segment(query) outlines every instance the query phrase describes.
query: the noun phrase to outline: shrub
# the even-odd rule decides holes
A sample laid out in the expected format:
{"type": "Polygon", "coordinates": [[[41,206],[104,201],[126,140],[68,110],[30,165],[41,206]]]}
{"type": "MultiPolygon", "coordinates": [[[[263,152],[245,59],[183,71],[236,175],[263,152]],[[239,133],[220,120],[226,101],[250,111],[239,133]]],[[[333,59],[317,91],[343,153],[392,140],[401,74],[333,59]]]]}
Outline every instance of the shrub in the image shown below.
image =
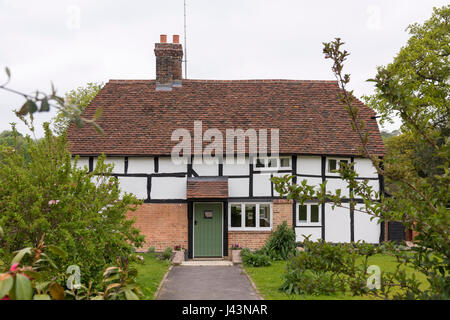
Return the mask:
{"type": "MultiPolygon", "coordinates": [[[[133,225],[134,221],[127,218],[127,213],[141,203],[131,194],[121,195],[118,182],[111,174],[112,166],[104,164],[104,157],[100,157],[93,172],[88,172],[87,168],[81,169],[77,167],[75,158],[74,163],[68,150],[65,136],[54,137],[46,123],[45,128],[45,137],[35,142],[28,137],[26,142],[30,161],[26,161],[20,147],[0,146],[0,225],[3,230],[3,237],[0,241],[0,256],[2,260],[9,258],[13,252],[29,246],[35,248],[44,234],[46,241],[59,247],[67,253],[68,257],[63,266],[64,271],[70,265],[78,265],[81,270],[81,280],[87,287],[91,279],[94,286],[101,285],[104,269],[109,266],[115,264],[117,257],[123,256],[130,257],[134,256],[134,247],[140,247],[144,238],[133,225]]],[[[54,260],[60,259],[49,253],[54,260]]]]}
{"type": "Polygon", "coordinates": [[[322,241],[312,242],[307,238],[304,242],[304,250],[288,261],[283,285],[279,289],[289,294],[293,293],[313,295],[328,295],[338,292],[349,292],[356,296],[370,295],[385,299],[410,297],[406,292],[419,292],[419,282],[414,278],[407,278],[400,262],[394,271],[380,273],[380,289],[371,288],[367,287],[368,273],[368,259],[375,254],[386,252],[387,248],[378,247],[362,242],[347,244],[333,244],[322,241]]]}
{"type": "Polygon", "coordinates": [[[167,247],[162,254],[162,259],[165,260],[170,260],[172,256],[173,251],[171,247],[167,247]]]}
{"type": "Polygon", "coordinates": [[[271,259],[276,260],[287,260],[290,256],[295,255],[296,251],[296,247],[295,234],[294,230],[287,225],[286,221],[283,221],[283,223],[277,227],[277,229],[272,233],[262,249],[271,259]]]}
{"type": "Polygon", "coordinates": [[[155,247],[152,246],[148,248],[147,253],[150,254],[154,254],[155,252],[155,247]]]}
{"type": "Polygon", "coordinates": [[[260,251],[252,252],[247,248],[246,248],[241,251],[242,262],[243,260],[244,265],[249,266],[256,267],[267,266],[271,265],[270,259],[271,258],[264,253],[264,252],[260,251]]]}

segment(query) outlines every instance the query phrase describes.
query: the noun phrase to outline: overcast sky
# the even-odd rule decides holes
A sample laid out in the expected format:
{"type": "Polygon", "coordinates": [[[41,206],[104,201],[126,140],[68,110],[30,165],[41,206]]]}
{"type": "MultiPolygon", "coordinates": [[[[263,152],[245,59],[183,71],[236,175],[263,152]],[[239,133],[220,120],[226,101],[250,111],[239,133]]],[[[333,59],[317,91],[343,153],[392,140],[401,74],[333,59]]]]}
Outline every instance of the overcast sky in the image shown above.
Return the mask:
{"type": "MultiPolygon", "coordinates": [[[[449,1],[427,0],[346,1],[254,0],[187,0],[188,42],[188,77],[194,79],[333,79],[329,61],[323,60],[322,43],[341,36],[351,54],[345,71],[352,74],[351,86],[358,96],[372,93],[373,85],[364,81],[375,76],[376,66],[389,63],[408,38],[405,28],[414,21],[421,23],[430,17],[434,6],[443,6],[449,1]]],[[[5,80],[4,67],[8,66],[12,73],[11,88],[29,92],[39,89],[48,92],[52,80],[60,94],[89,82],[106,82],[110,79],[155,79],[154,43],[159,41],[159,34],[180,34],[183,40],[183,0],[157,1],[150,0],[90,1],[50,1],[0,0],[0,81],[5,80]]],[[[0,90],[0,132],[9,128],[9,122],[19,122],[11,110],[19,108],[25,99],[0,90]]],[[[54,114],[37,115],[37,124],[50,119],[54,114]]],[[[19,124],[19,131],[26,133],[25,127],[19,124]]],[[[386,129],[393,130],[398,123],[386,129]]],[[[38,136],[42,135],[42,129],[38,129],[38,136]]]]}

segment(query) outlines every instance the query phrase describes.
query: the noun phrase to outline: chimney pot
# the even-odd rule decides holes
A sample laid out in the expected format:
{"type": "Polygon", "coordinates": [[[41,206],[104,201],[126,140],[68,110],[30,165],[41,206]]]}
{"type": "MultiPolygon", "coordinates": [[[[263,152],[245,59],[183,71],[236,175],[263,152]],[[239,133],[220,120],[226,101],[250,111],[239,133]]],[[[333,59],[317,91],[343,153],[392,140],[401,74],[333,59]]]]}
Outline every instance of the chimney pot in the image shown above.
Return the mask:
{"type": "Polygon", "coordinates": [[[160,36],[160,43],[166,43],[167,41],[167,35],[163,34],[161,35],[160,36]]]}
{"type": "Polygon", "coordinates": [[[173,42],[174,44],[178,44],[179,42],[179,35],[173,35],[173,42]]]}

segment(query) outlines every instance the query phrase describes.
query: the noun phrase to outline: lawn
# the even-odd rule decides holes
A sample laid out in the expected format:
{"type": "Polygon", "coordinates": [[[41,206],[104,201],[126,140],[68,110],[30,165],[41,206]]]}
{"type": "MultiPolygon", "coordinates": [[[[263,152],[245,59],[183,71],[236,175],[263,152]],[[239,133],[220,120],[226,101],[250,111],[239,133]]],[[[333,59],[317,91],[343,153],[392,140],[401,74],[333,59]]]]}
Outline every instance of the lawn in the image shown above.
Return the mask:
{"type": "MultiPolygon", "coordinates": [[[[356,297],[349,295],[341,294],[330,296],[314,296],[292,295],[288,295],[278,290],[278,289],[283,283],[282,277],[286,269],[286,261],[274,261],[271,266],[265,267],[244,267],[247,272],[250,276],[255,284],[260,294],[267,300],[352,300],[371,299],[368,297],[356,297]]],[[[395,270],[397,263],[394,257],[383,254],[379,254],[369,258],[369,265],[378,265],[382,271],[391,271],[395,270]]],[[[425,285],[426,280],[424,275],[416,272],[416,277],[425,285]]],[[[407,269],[407,273],[413,273],[413,269],[407,269]]]]}
{"type": "Polygon", "coordinates": [[[154,255],[146,254],[141,254],[144,258],[144,263],[137,263],[135,266],[138,271],[137,282],[140,288],[144,295],[143,300],[154,300],[154,295],[162,279],[170,266],[170,262],[158,259],[154,255]]]}

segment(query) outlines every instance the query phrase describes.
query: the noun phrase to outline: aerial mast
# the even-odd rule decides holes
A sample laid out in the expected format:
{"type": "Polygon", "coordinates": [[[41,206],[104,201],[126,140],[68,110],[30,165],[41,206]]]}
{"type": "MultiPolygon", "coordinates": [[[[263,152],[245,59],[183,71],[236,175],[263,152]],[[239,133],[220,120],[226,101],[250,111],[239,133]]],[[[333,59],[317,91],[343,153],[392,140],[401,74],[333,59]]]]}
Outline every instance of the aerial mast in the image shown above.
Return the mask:
{"type": "Polygon", "coordinates": [[[186,28],[187,30],[186,24],[187,26],[186,19],[186,0],[184,0],[184,55],[185,73],[185,79],[187,79],[187,35],[186,28]]]}

